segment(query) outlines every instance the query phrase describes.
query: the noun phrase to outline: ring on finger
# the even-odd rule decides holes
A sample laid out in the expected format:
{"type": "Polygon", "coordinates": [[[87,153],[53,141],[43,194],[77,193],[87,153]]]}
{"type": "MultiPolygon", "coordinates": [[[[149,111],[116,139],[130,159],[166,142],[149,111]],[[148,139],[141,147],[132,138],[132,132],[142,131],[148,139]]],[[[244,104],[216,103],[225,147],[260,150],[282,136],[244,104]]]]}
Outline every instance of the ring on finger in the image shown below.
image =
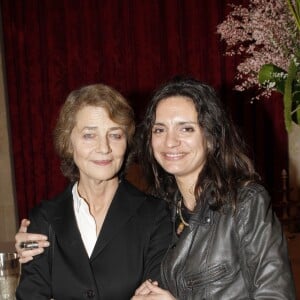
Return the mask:
{"type": "Polygon", "coordinates": [[[39,248],[39,245],[37,241],[23,241],[25,242],[21,242],[19,246],[21,246],[19,247],[26,250],[30,250],[39,248]]]}

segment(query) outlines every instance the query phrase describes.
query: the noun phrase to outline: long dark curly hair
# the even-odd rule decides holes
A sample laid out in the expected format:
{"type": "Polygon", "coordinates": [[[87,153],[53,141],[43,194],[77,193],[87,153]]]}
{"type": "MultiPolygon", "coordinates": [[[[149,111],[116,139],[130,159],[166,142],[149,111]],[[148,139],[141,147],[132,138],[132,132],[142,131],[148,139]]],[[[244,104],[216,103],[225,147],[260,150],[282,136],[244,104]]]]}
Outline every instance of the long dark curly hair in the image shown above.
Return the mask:
{"type": "Polygon", "coordinates": [[[209,205],[214,209],[220,209],[224,203],[228,203],[235,208],[237,191],[238,187],[242,186],[260,179],[258,175],[255,171],[252,163],[247,155],[246,146],[233,123],[225,111],[214,89],[207,85],[191,78],[176,77],[163,85],[155,92],[150,102],[146,111],[145,117],[138,130],[138,142],[139,140],[138,153],[139,161],[145,176],[148,187],[148,191],[158,197],[163,198],[170,202],[178,200],[176,195],[179,194],[175,178],[172,174],[167,173],[157,162],[154,157],[151,143],[152,135],[152,128],[155,122],[157,105],[162,100],[174,96],[181,96],[189,98],[194,103],[198,116],[198,122],[203,132],[206,144],[206,162],[198,177],[194,191],[195,198],[197,202],[202,202],[209,198],[209,205]]]}

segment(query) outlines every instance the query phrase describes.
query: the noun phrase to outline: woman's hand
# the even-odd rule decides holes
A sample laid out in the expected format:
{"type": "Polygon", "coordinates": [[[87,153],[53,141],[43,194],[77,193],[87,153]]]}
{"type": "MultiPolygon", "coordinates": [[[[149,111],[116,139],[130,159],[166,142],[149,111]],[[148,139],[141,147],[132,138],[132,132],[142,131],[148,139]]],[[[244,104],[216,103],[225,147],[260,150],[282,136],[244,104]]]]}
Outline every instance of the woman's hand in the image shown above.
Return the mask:
{"type": "Polygon", "coordinates": [[[157,282],[152,282],[149,280],[147,280],[136,290],[135,295],[130,299],[133,300],[175,300],[177,299],[173,297],[170,292],[159,287],[158,286],[157,282]]]}
{"type": "Polygon", "coordinates": [[[147,286],[146,282],[152,283],[154,285],[158,286],[158,282],[157,281],[153,281],[150,279],[147,280],[138,287],[135,292],[135,296],[140,295],[147,295],[151,293],[149,292],[151,292],[147,286]]]}
{"type": "Polygon", "coordinates": [[[33,256],[40,254],[44,251],[44,247],[48,247],[50,244],[47,240],[47,236],[40,234],[27,233],[27,229],[30,223],[30,221],[24,218],[21,222],[20,227],[18,232],[15,236],[15,247],[19,257],[19,262],[21,263],[25,263],[33,259],[33,256]],[[31,249],[26,249],[21,247],[22,242],[29,242],[27,241],[37,242],[37,248],[31,249]]]}

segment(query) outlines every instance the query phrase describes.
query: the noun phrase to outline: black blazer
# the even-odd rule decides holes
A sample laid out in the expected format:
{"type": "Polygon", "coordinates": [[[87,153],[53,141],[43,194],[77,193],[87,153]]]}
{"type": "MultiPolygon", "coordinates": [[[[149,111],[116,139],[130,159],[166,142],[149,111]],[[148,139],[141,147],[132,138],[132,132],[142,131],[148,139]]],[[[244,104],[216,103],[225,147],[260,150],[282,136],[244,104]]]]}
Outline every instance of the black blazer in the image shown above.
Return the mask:
{"type": "Polygon", "coordinates": [[[122,180],[112,202],[90,259],[84,247],[76,221],[73,207],[72,186],[68,187],[64,192],[50,201],[45,201],[31,211],[30,217],[31,223],[28,231],[42,233],[48,235],[51,245],[44,253],[36,257],[29,263],[22,265],[22,273],[16,295],[18,299],[48,299],[52,297],[56,300],[83,299],[100,299],[113,300],[130,299],[137,287],[146,279],[160,280],[160,264],[170,242],[172,229],[166,204],[160,200],[146,195],[138,190],[126,181],[122,180]]]}

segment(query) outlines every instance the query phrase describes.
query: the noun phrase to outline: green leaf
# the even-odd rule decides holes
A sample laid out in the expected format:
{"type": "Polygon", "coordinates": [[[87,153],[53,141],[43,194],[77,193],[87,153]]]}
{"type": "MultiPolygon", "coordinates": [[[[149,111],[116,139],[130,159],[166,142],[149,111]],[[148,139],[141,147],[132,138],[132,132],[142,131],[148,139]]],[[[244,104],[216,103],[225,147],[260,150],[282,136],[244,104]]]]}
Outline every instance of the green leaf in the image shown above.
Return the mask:
{"type": "Polygon", "coordinates": [[[292,106],[292,110],[291,115],[292,113],[292,119],[295,123],[300,125],[300,88],[299,84],[297,84],[293,86],[293,91],[292,106]]]}
{"type": "Polygon", "coordinates": [[[294,118],[292,118],[295,123],[300,125],[300,104],[299,104],[292,113],[293,117],[294,118]]]}
{"type": "Polygon", "coordinates": [[[298,69],[294,59],[291,59],[289,67],[287,73],[284,69],[280,68],[273,64],[266,64],[262,66],[258,74],[258,80],[260,84],[264,87],[273,87],[279,92],[283,94],[284,110],[284,118],[286,130],[289,131],[291,127],[292,120],[299,124],[300,124],[300,86],[296,79],[298,69]]]}
{"type": "Polygon", "coordinates": [[[300,125],[300,104],[297,108],[296,113],[296,123],[300,125]]]}
{"type": "Polygon", "coordinates": [[[292,110],[293,90],[293,82],[295,78],[296,80],[297,71],[297,67],[293,59],[291,59],[290,64],[288,70],[287,77],[285,81],[284,90],[284,100],[283,98],[284,104],[284,117],[286,130],[289,132],[291,127],[292,117],[292,110]]]}
{"type": "Polygon", "coordinates": [[[278,67],[273,64],[266,64],[264,65],[263,65],[258,73],[258,80],[261,85],[265,87],[269,87],[274,86],[275,89],[283,94],[284,94],[284,89],[285,81],[287,74],[285,70],[278,67]]]}
{"type": "Polygon", "coordinates": [[[292,0],[286,0],[287,3],[291,13],[292,13],[296,26],[297,24],[298,30],[300,30],[300,2],[299,0],[295,0],[295,5],[292,0]]]}

